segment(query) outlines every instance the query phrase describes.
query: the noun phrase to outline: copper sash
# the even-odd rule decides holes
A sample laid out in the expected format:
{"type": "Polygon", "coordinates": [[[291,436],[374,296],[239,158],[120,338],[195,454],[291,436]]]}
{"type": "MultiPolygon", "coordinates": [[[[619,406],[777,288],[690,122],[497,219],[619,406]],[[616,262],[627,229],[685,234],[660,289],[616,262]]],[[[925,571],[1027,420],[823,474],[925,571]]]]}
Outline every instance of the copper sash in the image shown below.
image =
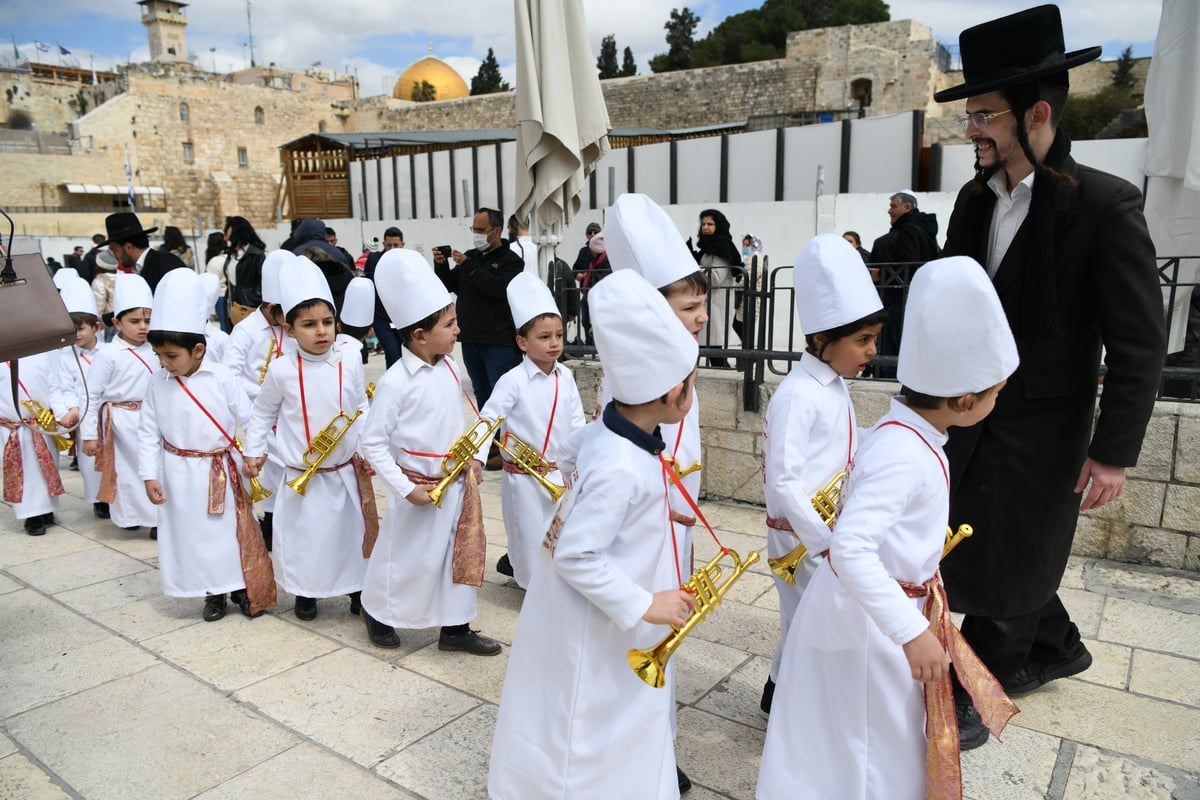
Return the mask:
{"type": "MultiPolygon", "coordinates": [[[[505,459],[502,463],[503,472],[521,475],[527,474],[526,470],[509,460],[505,459]]],[[[545,465],[531,465],[530,469],[544,476],[549,474],[554,471],[558,470],[558,465],[554,462],[549,462],[545,465]]]]}
{"type": "Polygon", "coordinates": [[[98,414],[98,433],[99,447],[95,460],[95,469],[102,473],[101,482],[97,495],[97,502],[112,503],[115,497],[117,477],[115,467],[115,445],[112,432],[112,408],[119,408],[129,410],[140,410],[142,401],[109,401],[101,405],[98,414]]]}
{"type": "MultiPolygon", "coordinates": [[[[463,504],[456,527],[452,561],[452,583],[477,586],[482,586],[486,557],[486,539],[483,526],[481,497],[473,470],[469,467],[462,470],[465,486],[463,504]]],[[[421,486],[433,486],[441,480],[401,467],[402,472],[414,483],[421,486]]]]}
{"type": "MultiPolygon", "coordinates": [[[[945,590],[938,571],[922,585],[898,581],[906,596],[913,598],[926,598],[924,612],[934,634],[950,656],[953,668],[961,684],[971,697],[984,725],[998,738],[1007,723],[1019,710],[953,624],[945,590]]],[[[962,800],[962,777],[959,746],[959,733],[951,679],[948,673],[940,682],[925,685],[927,756],[927,797],[931,800],[962,800]]]]}
{"type": "MultiPolygon", "coordinates": [[[[373,472],[365,459],[356,452],[350,460],[335,466],[318,468],[315,473],[328,473],[337,471],[349,465],[353,466],[360,497],[360,508],[364,524],[364,531],[362,545],[362,554],[364,558],[369,558],[377,541],[379,529],[379,517],[371,479],[373,472]]],[[[288,467],[302,472],[307,468],[288,467]]]]}
{"type": "Polygon", "coordinates": [[[790,532],[794,533],[794,529],[786,518],[775,518],[768,516],[765,523],[767,527],[777,530],[790,532]]]}
{"type": "Polygon", "coordinates": [[[180,449],[163,438],[164,449],[173,455],[191,458],[211,458],[208,492],[208,514],[223,515],[225,511],[225,495],[228,482],[234,481],[236,529],[244,580],[252,616],[274,604],[277,598],[271,558],[267,552],[258,522],[253,513],[249,497],[241,483],[237,462],[232,451],[232,446],[206,451],[180,449]]]}
{"type": "MultiPolygon", "coordinates": [[[[0,426],[8,428],[10,433],[3,452],[3,500],[12,503],[21,503],[23,498],[24,468],[20,442],[20,430],[28,427],[19,422],[0,418],[0,426]]],[[[39,466],[47,485],[51,497],[61,496],[64,492],[57,466],[49,450],[44,435],[31,431],[33,438],[32,442],[39,466]]]]}

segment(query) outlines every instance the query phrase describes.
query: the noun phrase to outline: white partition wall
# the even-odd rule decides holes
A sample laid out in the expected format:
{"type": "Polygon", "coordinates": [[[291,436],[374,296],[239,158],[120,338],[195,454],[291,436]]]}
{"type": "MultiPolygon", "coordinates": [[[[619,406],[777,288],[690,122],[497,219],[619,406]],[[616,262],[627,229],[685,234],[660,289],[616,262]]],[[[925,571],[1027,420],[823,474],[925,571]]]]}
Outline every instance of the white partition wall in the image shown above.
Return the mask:
{"type": "MultiPolygon", "coordinates": [[[[728,136],[727,202],[750,202],[775,200],[778,133],[775,129],[728,136]]],[[[693,202],[693,198],[679,197],[681,201],[693,202]]]]}
{"type": "Polygon", "coordinates": [[[816,125],[788,128],[784,130],[784,165],[783,170],[784,200],[813,200],[817,194],[818,174],[823,178],[823,194],[835,193],[840,184],[841,166],[841,142],[842,128],[840,123],[826,123],[816,125]]]}
{"type": "Polygon", "coordinates": [[[670,143],[665,142],[634,148],[635,158],[635,184],[637,192],[647,195],[657,203],[663,205],[671,203],[671,194],[670,143]]]}
{"type": "Polygon", "coordinates": [[[688,198],[688,202],[704,202],[705,198],[714,199],[719,197],[720,183],[720,168],[721,140],[719,136],[699,139],[685,140],[675,142],[677,163],[676,176],[677,199],[688,198]]]}
{"type": "Polygon", "coordinates": [[[914,188],[914,170],[913,111],[900,114],[860,119],[850,122],[850,174],[847,188],[850,193],[897,191],[914,188]]]}

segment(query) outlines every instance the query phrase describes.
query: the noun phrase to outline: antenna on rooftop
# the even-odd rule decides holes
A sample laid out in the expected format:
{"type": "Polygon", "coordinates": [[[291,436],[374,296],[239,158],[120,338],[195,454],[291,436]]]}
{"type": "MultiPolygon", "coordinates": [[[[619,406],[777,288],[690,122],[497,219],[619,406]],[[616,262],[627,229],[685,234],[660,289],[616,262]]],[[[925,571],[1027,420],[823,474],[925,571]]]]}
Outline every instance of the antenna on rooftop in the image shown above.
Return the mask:
{"type": "Polygon", "coordinates": [[[252,28],[251,5],[251,0],[246,0],[246,5],[249,43],[250,55],[250,63],[251,67],[255,67],[254,49],[252,28]]]}

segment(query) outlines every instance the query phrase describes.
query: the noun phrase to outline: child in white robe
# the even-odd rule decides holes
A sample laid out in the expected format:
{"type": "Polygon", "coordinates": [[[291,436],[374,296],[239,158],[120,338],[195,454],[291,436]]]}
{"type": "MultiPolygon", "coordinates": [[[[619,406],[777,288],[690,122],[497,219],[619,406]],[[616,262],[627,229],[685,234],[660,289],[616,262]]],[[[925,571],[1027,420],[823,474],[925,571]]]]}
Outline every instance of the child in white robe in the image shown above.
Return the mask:
{"type": "Polygon", "coordinates": [[[501,644],[469,628],[477,613],[477,588],[482,582],[486,549],[477,484],[483,474],[478,461],[468,461],[440,496],[440,505],[431,504],[430,492],[446,470],[461,464],[446,454],[465,432],[460,368],[450,356],[459,333],[453,300],[422,256],[408,249],[390,249],[377,261],[375,285],[402,342],[401,357],[379,380],[360,448],[389,490],[387,514],[367,570],[361,603],[370,641],[378,647],[399,647],[400,641],[393,628],[440,628],[438,648],[489,657],[500,653],[501,644]]]}
{"type": "Polygon", "coordinates": [[[372,330],[376,298],[374,284],[370,279],[359,276],[352,279],[345,289],[342,306],[338,311],[338,332],[336,343],[351,359],[358,358],[362,364],[366,364],[367,358],[363,343],[372,330]]]}
{"type": "Polygon", "coordinates": [[[845,488],[828,559],[822,560],[801,599],[785,647],[757,787],[758,800],[804,797],[915,798],[961,796],[958,735],[947,653],[960,680],[972,690],[985,725],[997,735],[1016,709],[952,624],[938,569],[947,535],[949,485],[947,460],[942,448],[950,426],[969,426],[985,418],[994,406],[996,395],[1017,365],[1017,351],[998,298],[985,271],[970,258],[956,257],[927,263],[914,277],[905,311],[906,326],[897,364],[902,391],[859,448],[845,488]]]}
{"type": "MultiPolygon", "coordinates": [[[[215,312],[211,312],[206,320],[205,329],[206,346],[205,357],[209,363],[224,363],[226,350],[228,346],[229,336],[222,328],[219,322],[215,318],[215,312]]],[[[199,275],[207,298],[212,301],[208,304],[210,309],[215,308],[220,286],[220,278],[215,273],[205,272],[199,275]]]]}
{"type": "Polygon", "coordinates": [[[48,526],[55,524],[54,514],[63,491],[53,439],[36,431],[40,426],[33,411],[22,404],[36,402],[53,413],[60,426],[68,427],[78,421],[79,413],[70,390],[64,386],[60,370],[60,358],[58,352],[46,352],[20,358],[17,364],[17,409],[12,406],[13,362],[0,362],[0,451],[3,455],[4,500],[12,505],[16,519],[23,521],[25,532],[33,536],[44,535],[48,526]]]}
{"type": "Polygon", "coordinates": [[[806,339],[806,350],[773,395],[764,418],[762,447],[767,513],[768,558],[784,558],[802,544],[808,552],[795,568],[793,585],[785,582],[777,573],[774,578],[779,597],[780,636],[759,708],[769,714],[781,655],[798,602],[824,552],[829,548],[831,529],[814,508],[813,497],[836,476],[846,472],[859,444],[859,432],[845,379],[857,376],[876,353],[875,343],[886,317],[876,289],[856,250],[838,235],[826,234],[811,239],[795,263],[795,285],[806,288],[796,294],[797,317],[806,339]]]}
{"type": "MultiPolygon", "coordinates": [[[[573,430],[581,428],[586,422],[579,393],[571,371],[557,361],[563,349],[563,322],[549,289],[534,275],[522,272],[507,285],[507,297],[517,331],[516,342],[525,355],[521,363],[501,376],[480,415],[486,419],[505,418],[499,434],[510,454],[520,449],[513,437],[517,437],[541,462],[526,465],[555,487],[565,485],[556,463],[559,446],[573,430]]],[[[505,454],[501,489],[502,511],[509,549],[496,566],[498,572],[512,577],[520,587],[527,588],[533,563],[558,504],[545,486],[505,454]]]]}
{"type": "Polygon", "coordinates": [[[250,403],[226,368],[208,361],[204,336],[209,304],[198,276],[190,270],[172,270],[163,277],[156,288],[149,341],[164,368],[151,382],[143,405],[139,442],[139,471],[148,499],[157,506],[159,570],[164,595],[176,597],[205,597],[202,618],[209,622],[221,619],[226,613],[226,592],[245,616],[256,616],[275,601],[275,588],[270,564],[240,473],[241,463],[235,443],[236,430],[250,421],[250,403]]]}
{"type": "MultiPolygon", "coordinates": [[[[69,387],[74,398],[74,404],[83,410],[88,402],[86,380],[96,357],[105,344],[98,336],[101,326],[93,292],[87,282],[79,277],[63,285],[60,294],[76,328],[75,348],[67,347],[60,351],[61,363],[60,368],[65,384],[69,387]]],[[[85,501],[92,503],[95,516],[102,519],[109,518],[108,505],[97,500],[101,477],[95,466],[95,459],[83,452],[84,431],[81,425],[73,434],[76,455],[71,467],[78,470],[82,479],[85,501]]]]}
{"type": "Polygon", "coordinates": [[[596,341],[614,398],[598,422],[584,428],[577,463],[578,477],[565,499],[537,561],[517,626],[500,705],[489,770],[488,793],[497,800],[531,800],[574,797],[635,798],[678,798],[679,790],[670,717],[674,702],[673,671],[668,669],[664,688],[652,688],[628,665],[628,650],[651,646],[670,632],[668,625],[682,625],[693,606],[676,558],[678,542],[669,520],[667,466],[659,459],[665,445],[659,434],[661,424],[677,424],[685,417],[693,395],[698,345],[664,300],[640,275],[628,270],[613,273],[590,294],[596,341]]]}
{"type": "Polygon", "coordinates": [[[256,477],[265,459],[268,435],[278,420],[275,442],[286,469],[278,482],[264,487],[275,493],[273,558],[276,582],[296,597],[294,612],[298,619],[309,621],[317,616],[317,599],[349,595],[351,613],[357,614],[367,560],[379,527],[365,461],[357,454],[362,421],[367,405],[361,364],[334,348],[335,311],[329,286],[317,266],[302,256],[288,267],[288,278],[281,286],[287,335],[296,340],[296,353],[273,361],[255,404],[245,443],[245,475],[256,477]],[[291,484],[307,474],[307,484],[291,484]]]}
{"type": "Polygon", "coordinates": [[[102,474],[96,501],[109,504],[110,518],[114,524],[127,530],[149,527],[151,538],[155,538],[156,510],[148,498],[138,474],[138,432],[140,425],[140,410],[152,377],[159,369],[153,350],[146,340],[151,318],[152,293],[141,275],[122,273],[117,276],[114,291],[114,324],[119,334],[96,357],[89,373],[87,413],[83,425],[85,454],[96,458],[96,467],[102,474]]]}

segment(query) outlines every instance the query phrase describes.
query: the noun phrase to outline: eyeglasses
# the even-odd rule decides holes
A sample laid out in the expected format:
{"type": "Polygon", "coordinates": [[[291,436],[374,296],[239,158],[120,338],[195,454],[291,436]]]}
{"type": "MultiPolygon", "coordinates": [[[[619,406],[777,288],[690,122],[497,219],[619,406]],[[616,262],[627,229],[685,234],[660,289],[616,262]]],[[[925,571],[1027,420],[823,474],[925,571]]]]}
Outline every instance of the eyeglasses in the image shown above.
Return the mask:
{"type": "Polygon", "coordinates": [[[469,229],[472,233],[477,234],[488,234],[494,230],[495,230],[495,226],[490,226],[483,228],[478,228],[470,225],[469,229]]]}
{"type": "Polygon", "coordinates": [[[977,130],[986,130],[990,121],[994,118],[1006,113],[1010,113],[1013,109],[1006,109],[995,113],[974,112],[974,113],[958,115],[957,120],[965,132],[972,123],[977,130]]]}

